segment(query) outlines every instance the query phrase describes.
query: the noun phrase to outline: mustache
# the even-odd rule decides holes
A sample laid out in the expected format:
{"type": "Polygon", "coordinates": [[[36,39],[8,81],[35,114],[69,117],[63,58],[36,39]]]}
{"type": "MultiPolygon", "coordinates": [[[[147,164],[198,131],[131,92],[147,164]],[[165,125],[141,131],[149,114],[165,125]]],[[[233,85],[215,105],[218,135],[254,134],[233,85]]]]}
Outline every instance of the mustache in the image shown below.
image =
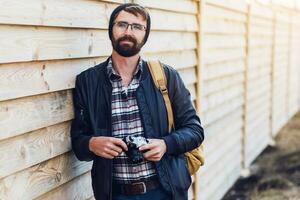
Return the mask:
{"type": "Polygon", "coordinates": [[[125,41],[125,40],[135,43],[137,42],[135,38],[134,38],[130,36],[126,35],[118,39],[118,42],[125,41]]]}

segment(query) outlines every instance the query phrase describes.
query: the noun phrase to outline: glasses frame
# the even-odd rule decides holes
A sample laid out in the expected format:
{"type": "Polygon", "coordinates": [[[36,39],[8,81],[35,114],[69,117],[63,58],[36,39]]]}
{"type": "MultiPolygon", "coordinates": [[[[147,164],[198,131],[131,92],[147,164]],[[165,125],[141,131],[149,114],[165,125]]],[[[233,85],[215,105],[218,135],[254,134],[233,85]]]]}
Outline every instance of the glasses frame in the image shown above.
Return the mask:
{"type": "Polygon", "coordinates": [[[121,29],[124,29],[118,26],[118,28],[122,30],[122,31],[126,31],[130,25],[131,29],[131,31],[135,32],[139,32],[146,31],[146,26],[145,26],[141,24],[135,23],[131,23],[131,24],[125,21],[116,21],[118,22],[114,22],[113,25],[120,24],[118,23],[123,23],[125,26],[125,24],[127,25],[125,29],[123,30],[121,29]],[[136,29],[132,28],[136,25],[141,26],[142,28],[142,30],[138,29],[136,29]]]}

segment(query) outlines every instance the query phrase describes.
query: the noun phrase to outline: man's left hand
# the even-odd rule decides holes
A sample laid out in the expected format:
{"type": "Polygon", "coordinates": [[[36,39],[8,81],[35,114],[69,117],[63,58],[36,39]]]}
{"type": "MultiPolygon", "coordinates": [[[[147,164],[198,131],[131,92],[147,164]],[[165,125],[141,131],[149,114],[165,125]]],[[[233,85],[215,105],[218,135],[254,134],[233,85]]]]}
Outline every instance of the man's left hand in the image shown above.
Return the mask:
{"type": "Polygon", "coordinates": [[[148,139],[149,141],[149,143],[144,145],[139,148],[139,150],[143,152],[146,151],[143,155],[146,160],[153,161],[157,162],[161,160],[161,159],[165,153],[167,148],[164,140],[162,139],[148,139]]]}

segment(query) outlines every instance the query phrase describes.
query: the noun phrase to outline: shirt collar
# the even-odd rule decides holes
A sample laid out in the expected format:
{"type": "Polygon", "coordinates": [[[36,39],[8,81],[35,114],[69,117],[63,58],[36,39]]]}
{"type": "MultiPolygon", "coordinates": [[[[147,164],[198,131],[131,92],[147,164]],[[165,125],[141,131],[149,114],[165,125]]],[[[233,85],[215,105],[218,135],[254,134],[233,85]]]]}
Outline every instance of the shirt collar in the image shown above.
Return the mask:
{"type": "MultiPolygon", "coordinates": [[[[108,76],[110,79],[110,80],[114,80],[118,79],[117,80],[121,79],[120,75],[118,73],[114,68],[113,66],[112,59],[110,56],[108,62],[107,66],[107,70],[108,76]]],[[[138,77],[136,78],[140,79],[142,70],[143,63],[143,59],[140,57],[139,56],[138,66],[137,64],[136,71],[134,73],[134,77],[138,77]]]]}

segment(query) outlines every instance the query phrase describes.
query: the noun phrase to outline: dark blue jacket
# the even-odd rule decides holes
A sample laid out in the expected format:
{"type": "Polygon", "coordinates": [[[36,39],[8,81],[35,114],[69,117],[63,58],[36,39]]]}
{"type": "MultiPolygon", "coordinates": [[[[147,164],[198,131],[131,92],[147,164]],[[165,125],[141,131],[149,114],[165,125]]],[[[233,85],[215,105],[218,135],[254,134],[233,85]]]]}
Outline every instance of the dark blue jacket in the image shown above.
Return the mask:
{"type": "MultiPolygon", "coordinates": [[[[178,73],[171,67],[164,65],[164,69],[166,74],[169,94],[174,114],[175,129],[170,135],[168,132],[168,125],[167,114],[163,98],[159,90],[157,90],[152,80],[147,64],[143,61],[141,82],[136,91],[136,97],[146,138],[161,138],[165,140],[167,147],[167,152],[160,161],[155,163],[160,182],[165,190],[172,194],[174,200],[184,199],[191,184],[191,178],[188,171],[184,153],[198,147],[204,139],[204,133],[200,121],[192,104],[190,95],[178,73]]],[[[94,161],[91,172],[94,195],[97,200],[110,200],[112,192],[112,160],[97,156],[89,150],[89,139],[93,136],[112,136],[111,109],[111,103],[112,87],[108,77],[106,68],[108,60],[79,74],[76,78],[75,88],[73,92],[73,97],[75,117],[72,123],[71,134],[72,147],[75,154],[80,161],[94,161]]]]}

